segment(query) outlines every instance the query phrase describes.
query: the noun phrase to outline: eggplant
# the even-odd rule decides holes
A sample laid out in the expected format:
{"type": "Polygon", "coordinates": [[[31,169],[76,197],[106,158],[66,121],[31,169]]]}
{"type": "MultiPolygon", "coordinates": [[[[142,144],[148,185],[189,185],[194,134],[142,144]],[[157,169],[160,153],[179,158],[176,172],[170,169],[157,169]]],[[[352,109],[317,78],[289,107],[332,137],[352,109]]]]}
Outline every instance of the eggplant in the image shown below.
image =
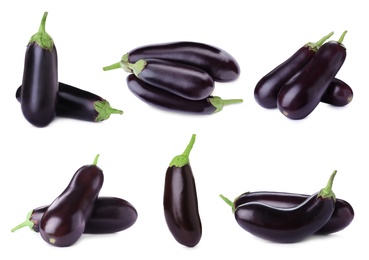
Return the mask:
{"type": "Polygon", "coordinates": [[[174,94],[165,90],[154,87],[144,82],[133,74],[129,74],[126,79],[129,90],[138,98],[144,102],[150,105],[163,110],[170,111],[200,115],[210,115],[221,111],[225,105],[234,104],[243,102],[243,99],[234,99],[224,100],[219,97],[215,96],[210,96],[204,99],[200,100],[190,100],[174,94]]]}
{"type": "Polygon", "coordinates": [[[84,232],[86,225],[86,223],[90,217],[94,207],[94,204],[103,185],[104,177],[102,169],[96,165],[99,155],[97,155],[94,160],[93,164],[82,166],[76,171],[68,185],[60,195],[52,202],[44,213],[41,219],[39,228],[40,234],[44,241],[51,245],[59,247],[67,247],[73,245],[81,236],[84,232]]]}
{"type": "Polygon", "coordinates": [[[161,89],[165,90],[182,97],[193,100],[200,100],[205,98],[212,94],[215,86],[214,81],[208,73],[196,67],[170,61],[157,59],[142,59],[134,63],[121,62],[102,68],[105,71],[120,67],[129,69],[139,78],[146,83],[161,89]]]}
{"type": "Polygon", "coordinates": [[[163,202],[165,219],[168,227],[171,233],[177,242],[188,247],[194,247],[200,242],[202,235],[202,225],[198,207],[198,200],[195,180],[189,160],[189,154],[192,149],[196,136],[197,135],[193,134],[190,142],[182,154],[174,157],[166,171],[165,180],[163,202]]]}
{"type": "Polygon", "coordinates": [[[323,95],[321,99],[321,102],[329,104],[335,106],[344,106],[348,104],[352,101],[353,97],[353,91],[351,87],[345,82],[337,78],[334,78],[323,95]]]}
{"type": "MultiPolygon", "coordinates": [[[[300,203],[292,207],[281,207],[258,201],[254,201],[243,203],[236,207],[234,211],[234,216],[239,226],[248,232],[257,237],[274,242],[283,243],[293,243],[298,242],[314,234],[324,226],[330,219],[334,211],[336,202],[336,197],[332,189],[333,181],[337,171],[333,171],[325,188],[311,195],[300,203]]],[[[233,203],[221,196],[227,203],[233,206],[233,203]]]]}
{"type": "Polygon", "coordinates": [[[323,37],[317,42],[310,42],[301,47],[290,57],[271,71],[261,78],[254,88],[254,97],[259,105],[265,108],[277,108],[277,97],[279,92],[283,85],[299,71],[306,64],[313,58],[316,52],[321,45],[334,34],[332,32],[327,35],[323,37]]]}
{"type": "Polygon", "coordinates": [[[240,68],[236,59],[227,52],[217,47],[202,43],[187,41],[180,41],[176,42],[173,42],[147,45],[136,48],[122,56],[122,61],[130,63],[134,63],[142,59],[151,59],[151,58],[167,60],[190,65],[201,69],[207,72],[215,81],[222,82],[228,82],[236,80],[240,74],[240,68]]]}
{"type": "MultiPolygon", "coordinates": [[[[123,114],[123,111],[118,109],[112,108],[109,102],[105,99],[93,93],[70,85],[60,82],[59,83],[59,88],[55,110],[56,117],[62,117],[75,119],[92,122],[100,122],[106,120],[113,114],[123,114]]],[[[22,87],[19,86],[16,92],[16,99],[21,103],[20,95],[22,87]]]]}
{"type": "MultiPolygon", "coordinates": [[[[259,202],[267,204],[271,206],[276,207],[286,208],[295,207],[300,204],[307,199],[310,195],[303,194],[284,192],[259,191],[257,192],[246,192],[237,197],[232,203],[233,211],[238,207],[245,203],[254,202],[259,202]]],[[[342,230],[346,228],[353,221],[354,217],[354,210],[350,203],[342,199],[336,198],[335,208],[333,212],[331,217],[326,224],[315,233],[323,235],[334,233],[342,230]]]]}
{"type": "Polygon", "coordinates": [[[58,62],[57,51],[52,37],[46,32],[45,27],[48,12],[45,12],[42,19],[38,32],[32,36],[27,46],[25,57],[22,84],[23,87],[21,93],[21,109],[24,116],[28,122],[37,127],[44,127],[50,124],[53,120],[55,116],[55,108],[57,100],[58,84],[58,62]]]}
{"type": "MultiPolygon", "coordinates": [[[[119,232],[131,227],[136,221],[138,216],[137,211],[131,203],[121,198],[113,197],[100,196],[96,200],[91,214],[86,223],[84,231],[85,234],[105,234],[119,232]]],[[[49,206],[48,205],[35,208],[29,212],[25,221],[15,227],[11,231],[13,232],[23,227],[28,226],[32,231],[39,232],[40,221],[43,215],[49,206]]]]}
{"type": "Polygon", "coordinates": [[[282,114],[291,119],[298,120],[306,117],[317,107],[328,87],[340,69],[344,62],[346,57],[346,49],[342,42],[347,31],[345,31],[338,41],[330,41],[323,44],[318,50],[313,58],[293,77],[283,86],[278,94],[277,101],[277,105],[282,114]]]}

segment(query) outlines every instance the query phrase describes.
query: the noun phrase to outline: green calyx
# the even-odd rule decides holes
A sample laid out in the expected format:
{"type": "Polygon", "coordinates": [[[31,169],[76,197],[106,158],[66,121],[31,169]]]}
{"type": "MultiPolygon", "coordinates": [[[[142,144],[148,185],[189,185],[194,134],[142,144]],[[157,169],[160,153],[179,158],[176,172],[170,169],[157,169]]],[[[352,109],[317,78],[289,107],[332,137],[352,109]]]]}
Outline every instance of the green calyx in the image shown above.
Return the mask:
{"type": "Polygon", "coordinates": [[[329,34],[323,37],[318,41],[314,43],[315,42],[310,42],[305,45],[305,46],[310,47],[308,48],[314,51],[317,51],[322,44],[323,46],[323,43],[327,41],[334,33],[335,32],[330,32],[329,34]]]}
{"type": "Polygon", "coordinates": [[[240,103],[244,102],[243,101],[243,99],[234,99],[224,100],[219,97],[215,96],[213,96],[208,98],[209,102],[216,108],[214,112],[212,113],[216,113],[221,111],[225,105],[240,103]]]}
{"type": "Polygon", "coordinates": [[[169,167],[175,166],[176,167],[182,167],[188,164],[189,164],[189,155],[192,149],[195,142],[196,136],[197,135],[193,134],[191,139],[184,152],[180,155],[175,156],[170,163],[169,167]]]}
{"type": "Polygon", "coordinates": [[[233,202],[221,194],[220,195],[219,194],[220,198],[224,199],[222,200],[225,201],[230,207],[231,205],[232,210],[232,214],[233,212],[234,214],[235,210],[234,202],[233,202]]]}
{"type": "Polygon", "coordinates": [[[49,51],[52,51],[54,44],[54,42],[51,36],[46,32],[45,28],[48,12],[45,12],[41,21],[41,23],[38,32],[34,34],[31,38],[29,42],[29,44],[35,43],[40,46],[40,47],[49,51]]]}
{"type": "Polygon", "coordinates": [[[318,197],[327,198],[333,198],[335,200],[336,198],[334,193],[332,189],[333,181],[337,172],[335,169],[334,171],[331,175],[325,188],[321,189],[318,195],[318,197]]]}
{"type": "Polygon", "coordinates": [[[13,232],[17,230],[26,226],[27,226],[32,230],[34,231],[33,227],[35,224],[34,222],[30,220],[31,217],[33,213],[33,210],[31,210],[27,215],[26,220],[15,227],[11,229],[11,232],[13,232]]]}
{"type": "Polygon", "coordinates": [[[102,101],[98,101],[94,102],[94,108],[98,114],[98,115],[95,120],[97,122],[103,121],[109,118],[111,114],[123,114],[123,111],[111,107],[108,101],[104,100],[102,101]]]}

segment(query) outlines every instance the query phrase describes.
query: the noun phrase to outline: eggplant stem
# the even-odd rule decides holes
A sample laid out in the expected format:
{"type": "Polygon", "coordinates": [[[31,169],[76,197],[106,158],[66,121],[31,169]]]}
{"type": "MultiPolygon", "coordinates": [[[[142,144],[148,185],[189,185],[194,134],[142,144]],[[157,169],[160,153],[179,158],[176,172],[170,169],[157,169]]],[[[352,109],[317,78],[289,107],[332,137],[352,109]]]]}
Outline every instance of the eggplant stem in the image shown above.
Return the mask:
{"type": "Polygon", "coordinates": [[[29,42],[29,44],[35,43],[39,45],[42,48],[51,51],[53,50],[54,43],[52,37],[47,33],[45,29],[48,12],[44,12],[38,32],[32,36],[29,42]]]}
{"type": "Polygon", "coordinates": [[[197,135],[193,134],[189,143],[186,148],[184,152],[180,155],[175,156],[170,163],[170,167],[174,166],[178,167],[182,167],[188,164],[189,164],[189,155],[192,149],[195,142],[196,136],[197,135]]]}
{"type": "Polygon", "coordinates": [[[342,43],[347,32],[347,30],[345,30],[340,37],[338,41],[340,43],[342,43]]]}
{"type": "Polygon", "coordinates": [[[243,102],[243,99],[232,99],[224,100],[221,98],[217,96],[213,96],[208,99],[211,104],[216,108],[214,112],[212,113],[215,113],[220,112],[223,108],[224,106],[232,104],[241,103],[243,102]]]}
{"type": "Polygon", "coordinates": [[[17,230],[26,226],[28,226],[32,231],[33,229],[33,227],[35,223],[30,220],[32,213],[33,215],[33,210],[31,210],[27,215],[26,220],[15,227],[11,229],[11,232],[13,232],[17,230]]]}
{"type": "Polygon", "coordinates": [[[123,111],[118,109],[112,108],[109,103],[108,101],[104,100],[100,101],[98,101],[94,102],[94,108],[98,115],[95,119],[96,123],[97,122],[103,121],[109,118],[111,114],[123,114],[123,111]]]}
{"type": "Polygon", "coordinates": [[[93,164],[93,165],[97,165],[98,157],[99,159],[100,154],[97,154],[94,159],[93,164]]]}
{"type": "Polygon", "coordinates": [[[233,202],[221,194],[220,195],[219,194],[220,198],[224,199],[222,200],[224,201],[230,206],[231,206],[233,214],[235,211],[235,207],[233,202]]]}
{"type": "Polygon", "coordinates": [[[324,44],[323,43],[329,39],[334,33],[335,32],[330,32],[329,34],[321,38],[321,39],[314,43],[315,42],[310,42],[305,45],[308,46],[311,50],[316,51],[317,51],[319,47],[322,47],[320,46],[324,44]]]}
{"type": "Polygon", "coordinates": [[[333,191],[332,190],[333,183],[335,176],[337,172],[338,171],[334,170],[329,179],[325,188],[321,189],[318,195],[318,197],[327,198],[334,198],[335,200],[335,195],[333,191]]]}

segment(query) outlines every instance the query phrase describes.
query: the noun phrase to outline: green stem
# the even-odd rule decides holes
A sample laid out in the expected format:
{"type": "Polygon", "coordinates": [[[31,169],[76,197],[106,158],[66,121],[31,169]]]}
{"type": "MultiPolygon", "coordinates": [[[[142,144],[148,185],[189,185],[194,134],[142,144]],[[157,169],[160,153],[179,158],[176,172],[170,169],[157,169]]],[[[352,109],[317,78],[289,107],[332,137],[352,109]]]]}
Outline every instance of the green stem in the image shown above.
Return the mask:
{"type": "Polygon", "coordinates": [[[213,96],[209,98],[209,102],[216,108],[214,112],[212,113],[216,113],[221,111],[222,110],[224,106],[231,104],[242,103],[243,101],[243,99],[234,99],[224,100],[219,97],[215,96],[213,96]]]}
{"type": "Polygon", "coordinates": [[[338,41],[340,43],[342,43],[347,32],[347,30],[345,30],[340,37],[338,41]]]}
{"type": "Polygon", "coordinates": [[[231,206],[233,214],[235,211],[235,207],[233,202],[221,194],[219,195],[221,199],[222,198],[229,206],[231,206]]]}
{"type": "Polygon", "coordinates": [[[97,165],[97,162],[100,155],[98,153],[95,157],[94,162],[93,160],[93,165],[97,165]]]}
{"type": "Polygon", "coordinates": [[[97,122],[103,121],[109,118],[111,114],[123,114],[123,111],[111,107],[108,101],[104,100],[100,101],[98,101],[94,102],[94,109],[97,111],[98,115],[95,120],[97,122]]]}
{"type": "Polygon", "coordinates": [[[103,70],[106,71],[116,69],[121,68],[121,64],[122,63],[119,62],[115,63],[111,65],[103,67],[103,70]]]}
{"type": "Polygon", "coordinates": [[[305,45],[307,46],[311,49],[315,51],[317,51],[318,48],[334,34],[334,32],[330,32],[329,34],[321,38],[321,39],[314,43],[315,42],[310,42],[307,44],[305,45]]]}
{"type": "Polygon", "coordinates": [[[15,227],[11,229],[11,232],[13,232],[17,230],[26,226],[28,226],[32,231],[33,229],[33,227],[35,223],[30,220],[31,217],[33,213],[33,210],[31,210],[27,215],[26,220],[15,227]]]}
{"type": "Polygon", "coordinates": [[[170,163],[169,167],[175,166],[178,167],[182,167],[188,164],[189,162],[189,155],[192,149],[195,142],[196,136],[197,135],[193,134],[189,143],[186,148],[184,152],[180,155],[175,156],[170,163]]]}
{"type": "Polygon", "coordinates": [[[332,192],[332,187],[335,176],[337,172],[338,171],[334,170],[329,179],[325,188],[321,189],[318,195],[318,197],[327,198],[334,198],[335,200],[335,195],[333,191],[332,192]]]}
{"type": "Polygon", "coordinates": [[[38,32],[32,36],[29,42],[29,44],[35,43],[39,45],[42,48],[51,51],[53,50],[54,43],[52,37],[46,32],[45,28],[48,12],[44,12],[38,32]]]}
{"type": "Polygon", "coordinates": [[[116,69],[121,68],[125,71],[129,73],[131,73],[133,72],[131,68],[130,67],[130,66],[134,66],[135,65],[128,62],[122,60],[122,61],[112,64],[108,66],[103,67],[104,72],[105,71],[112,70],[116,69]]]}

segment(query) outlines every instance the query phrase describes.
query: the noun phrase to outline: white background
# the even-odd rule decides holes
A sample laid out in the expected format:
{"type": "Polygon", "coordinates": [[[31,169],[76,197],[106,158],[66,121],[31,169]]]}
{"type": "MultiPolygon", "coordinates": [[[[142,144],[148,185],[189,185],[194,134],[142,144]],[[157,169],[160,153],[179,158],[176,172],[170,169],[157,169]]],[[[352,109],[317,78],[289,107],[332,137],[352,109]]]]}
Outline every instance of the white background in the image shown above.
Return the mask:
{"type": "Polygon", "coordinates": [[[256,257],[260,259],[304,259],[364,256],[365,237],[368,230],[367,182],[368,116],[368,15],[362,1],[244,1],[166,1],[162,0],[120,1],[56,1],[14,0],[0,3],[1,46],[0,50],[1,104],[1,150],[2,178],[0,220],[1,260],[6,255],[16,259],[75,259],[79,257],[94,259],[110,257],[117,259],[141,259],[146,256],[163,259],[205,259],[214,255],[219,259],[235,259],[256,257]],[[136,98],[127,88],[125,79],[128,74],[122,70],[103,72],[102,67],[117,62],[123,54],[138,46],[180,40],[204,42],[224,49],[237,59],[242,70],[238,81],[224,84],[216,83],[214,94],[225,98],[244,98],[244,103],[225,107],[220,113],[208,116],[185,115],[154,109],[136,98]],[[355,211],[355,219],[349,227],[338,233],[322,237],[312,237],[296,244],[277,244],[258,239],[240,228],[235,221],[230,208],[217,196],[221,193],[231,199],[246,191],[272,190],[311,194],[324,187],[333,170],[338,170],[333,187],[336,196],[350,202],[355,211]],[[354,90],[354,99],[347,107],[337,108],[322,103],[307,118],[297,121],[289,120],[277,110],[266,110],[255,103],[252,90],[260,78],[291,55],[305,43],[317,40],[334,30],[333,40],[337,40],[344,30],[349,30],[343,42],[347,49],[347,58],[337,77],[347,82],[354,90]],[[10,229],[24,220],[28,211],[38,206],[50,203],[61,193],[79,166],[92,163],[96,153],[100,154],[98,165],[104,170],[105,180],[101,195],[122,197],[134,204],[139,214],[136,224],[129,229],[112,235],[83,235],[77,243],[67,248],[58,248],[46,244],[37,233],[31,231],[26,227],[11,234],[10,229]],[[37,31],[44,11],[48,11],[46,30],[54,39],[58,52],[60,81],[91,91],[107,99],[112,106],[124,110],[124,115],[113,115],[103,123],[92,123],[69,119],[57,119],[45,128],[34,127],[25,120],[14,95],[22,80],[24,56],[28,39],[37,31]],[[183,152],[194,132],[197,136],[190,158],[197,186],[200,212],[203,226],[203,236],[196,248],[187,248],[178,244],[169,233],[164,219],[162,201],[165,172],[173,156],[183,152]]]}

